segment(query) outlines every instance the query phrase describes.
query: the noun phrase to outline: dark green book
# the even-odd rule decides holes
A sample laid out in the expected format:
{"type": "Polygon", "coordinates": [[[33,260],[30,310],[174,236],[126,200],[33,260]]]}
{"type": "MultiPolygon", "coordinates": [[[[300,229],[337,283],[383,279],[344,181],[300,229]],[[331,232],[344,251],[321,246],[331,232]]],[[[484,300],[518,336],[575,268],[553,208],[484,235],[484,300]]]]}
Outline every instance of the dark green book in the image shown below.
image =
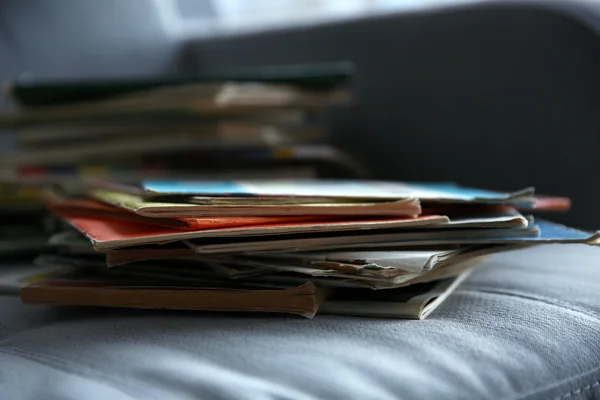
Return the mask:
{"type": "Polygon", "coordinates": [[[353,64],[346,62],[337,63],[279,66],[273,66],[233,69],[216,73],[208,73],[196,75],[188,75],[109,79],[103,78],[84,80],[45,81],[26,76],[7,82],[5,89],[6,97],[23,107],[32,107],[58,105],[99,100],[119,95],[173,85],[230,81],[235,82],[254,82],[295,85],[312,90],[327,90],[348,84],[354,72],[353,64]]]}

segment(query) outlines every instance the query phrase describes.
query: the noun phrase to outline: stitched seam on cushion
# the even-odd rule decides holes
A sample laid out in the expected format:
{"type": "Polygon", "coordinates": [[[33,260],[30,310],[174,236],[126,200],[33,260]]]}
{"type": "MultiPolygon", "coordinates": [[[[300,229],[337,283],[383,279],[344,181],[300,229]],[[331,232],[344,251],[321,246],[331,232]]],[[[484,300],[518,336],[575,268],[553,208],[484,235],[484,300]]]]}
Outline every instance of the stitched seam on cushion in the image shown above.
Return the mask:
{"type": "Polygon", "coordinates": [[[586,316],[600,322],[600,314],[586,310],[565,302],[552,298],[541,296],[533,296],[521,292],[502,289],[502,290],[486,287],[479,287],[475,288],[469,288],[461,289],[460,292],[468,292],[468,291],[510,296],[543,303],[552,306],[560,307],[586,316]]]}
{"type": "Polygon", "coordinates": [[[581,394],[581,393],[594,388],[600,385],[600,381],[595,381],[594,383],[578,389],[573,391],[574,390],[572,390],[565,394],[561,396],[556,397],[552,400],[563,400],[569,398],[569,397],[581,394]]]}
{"type": "MultiPolygon", "coordinates": [[[[475,288],[469,288],[459,289],[458,292],[476,292],[485,293],[493,295],[503,295],[515,297],[527,300],[540,302],[548,305],[567,309],[599,322],[599,317],[596,313],[591,313],[567,303],[554,299],[541,296],[532,296],[520,292],[508,290],[500,290],[492,288],[479,286],[475,288]]],[[[540,392],[555,389],[562,386],[567,386],[573,381],[592,374],[596,374],[600,370],[600,366],[591,369],[583,373],[569,377],[564,380],[559,384],[548,387],[536,389],[533,393],[525,394],[519,396],[516,398],[527,398],[540,392]]],[[[574,390],[572,389],[560,397],[552,398],[552,400],[564,400],[579,394],[584,391],[590,390],[600,385],[600,381],[596,375],[595,382],[582,388],[574,390]]]]}
{"type": "MultiPolygon", "coordinates": [[[[598,366],[593,368],[579,374],[563,379],[559,383],[548,386],[540,389],[536,389],[526,394],[521,395],[517,397],[518,399],[533,398],[531,397],[538,398],[539,394],[543,392],[554,391],[565,386],[571,386],[570,391],[563,395],[563,397],[568,395],[572,391],[578,391],[572,389],[572,383],[577,380],[583,380],[590,377],[596,381],[599,381],[598,376],[599,371],[600,373],[600,366],[598,366]]],[[[590,384],[592,388],[595,387],[594,384],[590,384]]],[[[557,398],[552,398],[554,400],[557,398]]],[[[573,396],[574,394],[569,395],[573,396]]]]}
{"type": "MultiPolygon", "coordinates": [[[[17,348],[10,349],[4,348],[0,348],[0,353],[4,353],[12,356],[24,358],[28,360],[65,373],[75,375],[91,381],[100,382],[114,388],[113,384],[117,384],[123,388],[118,389],[128,396],[135,399],[140,392],[133,393],[134,390],[144,391],[144,388],[134,387],[126,382],[118,379],[112,376],[108,376],[99,371],[91,369],[80,364],[71,363],[59,358],[39,353],[30,353],[17,348]],[[124,390],[127,388],[131,390],[124,390]]],[[[146,395],[151,395],[151,392],[146,392],[146,395]]]]}

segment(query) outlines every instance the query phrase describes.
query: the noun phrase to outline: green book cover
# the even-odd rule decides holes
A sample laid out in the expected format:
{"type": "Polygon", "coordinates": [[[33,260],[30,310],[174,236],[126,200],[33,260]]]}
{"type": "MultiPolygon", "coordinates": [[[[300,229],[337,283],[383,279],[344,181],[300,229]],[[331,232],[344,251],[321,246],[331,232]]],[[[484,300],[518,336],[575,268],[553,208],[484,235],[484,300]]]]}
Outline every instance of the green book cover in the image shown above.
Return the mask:
{"type": "Polygon", "coordinates": [[[219,82],[229,81],[234,82],[254,82],[295,85],[314,90],[329,90],[335,87],[347,84],[352,76],[354,71],[353,64],[346,62],[335,63],[260,67],[231,69],[215,73],[206,73],[194,75],[159,76],[128,78],[103,78],[84,80],[38,80],[30,76],[24,76],[6,83],[5,90],[6,97],[23,107],[34,107],[74,103],[104,99],[109,97],[172,85],[219,82]]]}

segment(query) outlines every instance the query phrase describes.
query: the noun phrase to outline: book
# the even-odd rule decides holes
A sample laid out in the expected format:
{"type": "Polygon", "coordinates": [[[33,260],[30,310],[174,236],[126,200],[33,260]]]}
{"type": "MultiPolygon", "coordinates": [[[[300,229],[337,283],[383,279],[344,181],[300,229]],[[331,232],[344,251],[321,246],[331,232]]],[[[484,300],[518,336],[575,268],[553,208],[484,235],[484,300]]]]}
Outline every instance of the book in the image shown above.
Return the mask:
{"type": "Polygon", "coordinates": [[[260,275],[246,278],[246,281],[269,283],[284,282],[288,284],[297,284],[304,281],[309,276],[311,281],[320,287],[333,288],[343,287],[373,290],[387,290],[406,287],[419,283],[423,283],[456,277],[462,273],[476,268],[484,262],[488,255],[484,254],[479,256],[475,255],[456,262],[435,268],[421,273],[407,274],[387,278],[364,276],[357,276],[329,271],[325,271],[319,268],[292,266],[286,271],[280,271],[269,274],[262,271],[260,275]]]}
{"type": "MultiPolygon", "coordinates": [[[[244,145],[220,146],[219,142],[209,143],[203,137],[203,143],[209,147],[200,148],[195,144],[184,149],[176,148],[170,150],[168,146],[161,147],[158,152],[152,150],[148,153],[121,152],[121,146],[117,151],[108,153],[99,152],[94,146],[95,157],[91,158],[76,154],[78,161],[62,158],[58,161],[9,165],[0,165],[0,178],[18,181],[29,180],[58,180],[75,179],[87,181],[100,179],[118,182],[136,182],[150,178],[203,179],[307,179],[325,176],[337,178],[370,177],[371,173],[359,162],[347,153],[324,144],[297,144],[303,140],[301,136],[292,138],[294,145],[285,145],[286,140],[280,141],[279,133],[265,131],[260,143],[250,146],[244,145]]],[[[46,152],[45,154],[55,158],[56,153],[46,152]]],[[[52,143],[53,147],[63,146],[63,143],[52,143]]],[[[227,143],[228,138],[223,138],[223,144],[227,143]]],[[[252,140],[244,137],[243,141],[252,140]]]]}
{"type": "Polygon", "coordinates": [[[258,68],[239,68],[197,75],[162,76],[142,78],[125,78],[52,81],[28,77],[19,77],[6,83],[5,92],[8,97],[23,106],[43,106],[76,103],[103,99],[134,92],[144,91],[161,87],[214,82],[258,82],[293,85],[310,88],[317,90],[326,90],[348,84],[355,72],[353,64],[346,62],[316,64],[277,66],[262,66],[258,68]]]}
{"type": "Polygon", "coordinates": [[[433,233],[427,233],[425,228],[420,232],[388,233],[384,234],[358,235],[319,237],[288,237],[270,238],[266,237],[249,240],[245,238],[220,242],[200,239],[186,241],[198,254],[216,254],[260,252],[312,251],[358,249],[400,249],[414,247],[464,245],[481,245],[490,244],[523,245],[558,243],[563,243],[596,245],[600,244],[600,232],[586,232],[543,220],[537,220],[535,224],[530,225],[526,228],[490,229],[477,229],[437,230],[433,233]]]}
{"type": "Polygon", "coordinates": [[[396,250],[382,250],[342,251],[308,252],[273,254],[256,254],[238,258],[242,261],[247,259],[254,260],[267,260],[275,267],[285,269],[285,265],[307,266],[345,273],[360,274],[367,276],[388,277],[410,273],[419,273],[452,262],[467,255],[496,252],[501,250],[502,246],[466,246],[458,248],[443,248],[396,250]]]}
{"type": "Polygon", "coordinates": [[[205,229],[185,230],[156,226],[115,219],[97,218],[61,211],[55,213],[86,236],[98,250],[105,250],[123,247],[177,241],[189,239],[206,238],[213,240],[219,238],[229,238],[234,239],[244,237],[254,238],[266,235],[272,236],[296,234],[312,234],[341,231],[351,231],[359,229],[364,232],[369,229],[413,227],[447,222],[447,218],[440,216],[424,216],[412,218],[350,219],[332,219],[328,220],[303,218],[299,220],[292,218],[282,217],[277,220],[272,218],[270,223],[258,223],[235,226],[227,223],[227,219],[203,219],[205,229]]]}
{"type": "Polygon", "coordinates": [[[54,146],[43,145],[36,148],[21,148],[2,155],[0,165],[4,166],[27,165],[45,165],[55,163],[81,163],[92,159],[96,161],[132,154],[148,154],[171,151],[196,149],[241,148],[252,146],[266,146],[273,143],[283,146],[310,142],[324,138],[325,130],[321,127],[315,126],[292,128],[280,128],[260,126],[239,126],[237,132],[230,126],[206,126],[183,128],[144,132],[143,136],[133,135],[105,136],[98,140],[70,141],[63,143],[59,143],[54,146]]]}
{"type": "MultiPolygon", "coordinates": [[[[533,221],[533,216],[525,216],[515,209],[511,207],[501,207],[496,209],[484,210],[474,210],[469,213],[453,213],[453,212],[437,214],[449,217],[449,221],[446,225],[435,227],[441,229],[448,228],[452,229],[461,228],[508,228],[512,227],[519,228],[527,228],[533,221]]],[[[425,209],[422,215],[436,215],[436,214],[425,209]]]]}
{"type": "Polygon", "coordinates": [[[449,295],[466,279],[471,272],[467,271],[456,277],[433,282],[416,284],[401,288],[382,291],[366,291],[361,289],[343,288],[336,289],[324,302],[320,308],[320,312],[328,314],[351,315],[359,316],[416,319],[425,319],[446,300],[449,295]]]}
{"type": "Polygon", "coordinates": [[[160,87],[141,92],[128,93],[96,101],[33,108],[10,111],[0,114],[0,129],[12,129],[34,124],[71,123],[79,124],[86,120],[105,118],[142,121],[149,116],[175,119],[208,116],[219,116],[226,117],[247,115],[260,112],[293,109],[299,109],[319,112],[327,106],[347,103],[350,99],[349,91],[344,88],[331,88],[324,90],[315,90],[291,85],[247,82],[226,83],[202,83],[160,87]]]}
{"type": "Polygon", "coordinates": [[[247,202],[243,204],[236,203],[218,204],[209,201],[205,204],[147,201],[137,195],[118,191],[103,189],[90,189],[86,192],[91,197],[102,202],[126,209],[143,216],[161,218],[194,218],[212,216],[258,216],[307,215],[348,215],[379,216],[386,215],[393,216],[414,217],[421,213],[421,209],[418,200],[411,198],[389,201],[343,201],[319,203],[313,202],[296,202],[292,204],[271,204],[247,202]]]}
{"type": "MultiPolygon", "coordinates": [[[[185,240],[185,243],[195,250],[198,254],[235,254],[261,252],[286,252],[342,249],[387,248],[404,248],[427,245],[432,246],[496,243],[500,244],[509,243],[513,237],[515,242],[521,242],[528,239],[535,240],[540,234],[539,226],[531,225],[525,228],[501,228],[491,229],[485,228],[432,230],[434,229],[415,229],[397,230],[385,233],[377,232],[349,232],[314,235],[288,235],[252,237],[196,239],[185,240]]],[[[564,240],[561,236],[558,240],[564,240]]]]}
{"type": "Polygon", "coordinates": [[[223,133],[223,139],[229,138],[236,139],[236,135],[230,134],[242,131],[250,134],[258,129],[278,128],[283,129],[297,129],[303,127],[313,127],[322,126],[322,117],[317,113],[312,113],[302,110],[277,110],[257,113],[224,119],[219,117],[207,117],[200,119],[193,117],[170,119],[149,116],[141,120],[125,118],[104,118],[91,121],[71,122],[27,125],[13,130],[8,137],[13,137],[22,148],[36,148],[46,145],[76,141],[100,140],[106,138],[125,135],[130,137],[169,131],[196,130],[206,133],[223,133]]]}
{"type": "Polygon", "coordinates": [[[509,193],[495,192],[479,189],[461,187],[457,185],[433,185],[429,186],[422,184],[417,185],[403,182],[356,180],[275,180],[185,181],[161,180],[144,180],[141,184],[139,193],[143,196],[191,196],[228,197],[232,196],[241,197],[283,197],[290,198],[314,197],[396,200],[410,198],[417,198],[423,201],[472,203],[504,204],[533,202],[534,188],[528,188],[509,193]]]}
{"type": "MultiPolygon", "coordinates": [[[[600,245],[600,231],[592,232],[583,231],[563,225],[545,220],[537,219],[535,224],[529,226],[539,233],[536,235],[515,235],[502,237],[498,236],[494,237],[493,234],[487,237],[471,238],[447,238],[441,241],[423,240],[417,240],[409,244],[415,246],[423,246],[435,244],[457,245],[464,244],[482,245],[489,244],[523,245],[544,244],[577,244],[600,245]]],[[[400,242],[388,243],[383,243],[372,244],[373,247],[387,247],[402,246],[400,242]]]]}
{"type": "MultiPolygon", "coordinates": [[[[331,217],[321,216],[305,216],[299,215],[282,217],[266,216],[237,216],[194,218],[152,218],[139,215],[125,209],[86,199],[67,199],[53,201],[48,204],[48,210],[59,215],[77,216],[86,219],[109,221],[121,221],[167,228],[171,228],[192,231],[209,230],[254,225],[254,226],[287,223],[324,220],[331,217]]],[[[423,221],[434,221],[433,217],[428,219],[423,217],[423,221]]],[[[407,219],[397,219],[392,221],[403,222],[407,219]]]]}
{"type": "Polygon", "coordinates": [[[193,258],[196,254],[193,250],[186,246],[179,246],[175,248],[166,248],[163,246],[152,248],[136,248],[138,247],[111,250],[106,253],[106,266],[110,268],[143,261],[184,258],[193,258]]]}
{"type": "MultiPolygon", "coordinates": [[[[417,251],[391,251],[385,256],[380,252],[375,256],[386,260],[366,259],[367,263],[361,263],[357,260],[343,262],[326,259],[321,255],[299,253],[273,256],[253,254],[239,257],[219,257],[211,260],[233,267],[240,266],[248,266],[263,271],[271,271],[275,274],[288,274],[303,275],[313,279],[317,277],[323,279],[317,283],[324,286],[335,285],[341,281],[375,289],[385,289],[405,286],[418,282],[422,282],[453,277],[481,263],[486,256],[496,253],[513,250],[520,246],[474,246],[456,249],[444,249],[423,251],[419,255],[417,251]]],[[[362,252],[358,257],[366,255],[362,252]]],[[[346,253],[353,257],[352,253],[346,253]]]]}
{"type": "Polygon", "coordinates": [[[151,309],[184,310],[289,313],[301,315],[308,318],[313,318],[318,309],[322,296],[314,284],[307,282],[297,287],[279,288],[244,285],[237,287],[211,285],[207,284],[198,286],[184,280],[168,282],[139,277],[135,279],[123,277],[97,277],[84,274],[71,273],[51,276],[22,287],[20,291],[20,298],[26,304],[50,304],[74,306],[119,307],[151,309]]]}

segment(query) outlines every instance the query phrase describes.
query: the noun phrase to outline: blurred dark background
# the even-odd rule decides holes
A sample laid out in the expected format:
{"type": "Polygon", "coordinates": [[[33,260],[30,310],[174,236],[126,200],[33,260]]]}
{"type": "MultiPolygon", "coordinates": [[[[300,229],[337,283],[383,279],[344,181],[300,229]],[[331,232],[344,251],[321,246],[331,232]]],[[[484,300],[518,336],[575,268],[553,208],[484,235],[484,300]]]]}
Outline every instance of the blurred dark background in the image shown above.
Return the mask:
{"type": "Polygon", "coordinates": [[[286,26],[272,25],[260,30],[260,22],[249,27],[237,21],[227,26],[214,23],[221,9],[203,1],[119,0],[0,0],[0,79],[5,80],[23,73],[40,78],[63,78],[207,72],[232,67],[348,60],[356,63],[358,74],[355,83],[357,102],[352,108],[332,114],[333,143],[357,156],[381,179],[455,181],[466,185],[509,190],[535,185],[538,192],[572,197],[574,210],[551,218],[585,229],[600,229],[600,215],[595,208],[600,201],[600,187],[596,177],[597,153],[600,148],[600,37],[600,16],[596,2],[550,1],[471,2],[441,7],[433,1],[412,2],[410,7],[359,9],[348,18],[310,19],[286,26]]]}

